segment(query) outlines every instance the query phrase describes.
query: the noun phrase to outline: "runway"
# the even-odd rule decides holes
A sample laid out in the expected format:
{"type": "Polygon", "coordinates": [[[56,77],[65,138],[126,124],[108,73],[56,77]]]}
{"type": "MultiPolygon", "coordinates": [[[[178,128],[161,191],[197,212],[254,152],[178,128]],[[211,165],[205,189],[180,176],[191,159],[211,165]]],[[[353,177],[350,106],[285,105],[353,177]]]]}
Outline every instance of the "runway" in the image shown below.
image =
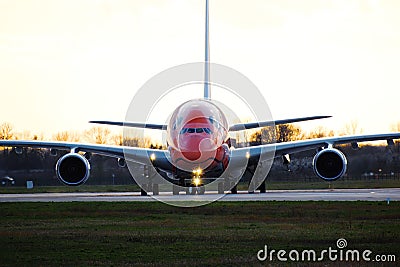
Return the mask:
{"type": "MultiPolygon", "coordinates": [[[[241,191],[237,194],[233,194],[219,195],[218,201],[386,201],[400,201],[400,188],[387,188],[385,189],[356,189],[312,190],[272,190],[262,194],[258,193],[250,194],[245,191],[241,191]]],[[[110,193],[46,193],[24,194],[0,194],[0,202],[73,202],[77,201],[88,202],[92,202],[96,201],[103,202],[117,202],[124,201],[137,202],[158,201],[151,196],[140,196],[139,192],[110,193]]],[[[166,194],[157,196],[157,199],[165,202],[186,201],[211,202],[216,199],[216,193],[210,192],[204,195],[187,195],[183,194],[176,196],[166,194]]]]}

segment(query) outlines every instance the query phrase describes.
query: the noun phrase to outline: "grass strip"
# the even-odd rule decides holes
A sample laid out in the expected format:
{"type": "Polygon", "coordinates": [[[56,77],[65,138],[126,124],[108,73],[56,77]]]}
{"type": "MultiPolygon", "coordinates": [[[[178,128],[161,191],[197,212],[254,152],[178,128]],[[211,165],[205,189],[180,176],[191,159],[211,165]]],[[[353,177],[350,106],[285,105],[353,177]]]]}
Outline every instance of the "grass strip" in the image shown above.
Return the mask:
{"type": "MultiPolygon", "coordinates": [[[[256,253],[266,245],[274,249],[298,250],[311,249],[318,251],[336,246],[337,239],[346,238],[349,248],[361,250],[369,249],[375,254],[395,254],[399,260],[400,244],[400,202],[391,202],[389,206],[384,202],[217,202],[206,206],[194,208],[178,208],[159,203],[124,202],[108,203],[104,202],[38,203],[0,203],[0,266],[91,266],[156,265],[228,266],[259,265],[256,253]]],[[[339,266],[331,262],[325,260],[324,265],[339,266]]],[[[282,264],[276,261],[267,264],[282,264]]]]}

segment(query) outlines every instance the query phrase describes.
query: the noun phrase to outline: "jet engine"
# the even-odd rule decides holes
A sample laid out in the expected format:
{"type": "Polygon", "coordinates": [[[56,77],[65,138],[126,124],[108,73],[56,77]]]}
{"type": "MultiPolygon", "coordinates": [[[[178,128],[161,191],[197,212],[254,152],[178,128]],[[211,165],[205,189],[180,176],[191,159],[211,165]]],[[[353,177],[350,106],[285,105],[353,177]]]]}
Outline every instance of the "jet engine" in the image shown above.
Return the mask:
{"type": "Polygon", "coordinates": [[[75,153],[68,153],[59,159],[56,165],[56,173],[59,180],[66,185],[73,186],[77,186],[82,184],[86,182],[89,177],[90,173],[90,165],[87,159],[83,156],[79,154],[75,153]]]}
{"type": "Polygon", "coordinates": [[[347,166],[347,160],[345,156],[342,152],[337,149],[330,148],[328,149],[324,149],[318,152],[315,156],[313,160],[313,168],[316,175],[326,181],[332,181],[336,180],[342,176],[346,172],[347,166]]]}
{"type": "Polygon", "coordinates": [[[117,160],[118,164],[118,166],[122,168],[126,167],[126,162],[124,158],[118,158],[118,162],[117,160]]]}

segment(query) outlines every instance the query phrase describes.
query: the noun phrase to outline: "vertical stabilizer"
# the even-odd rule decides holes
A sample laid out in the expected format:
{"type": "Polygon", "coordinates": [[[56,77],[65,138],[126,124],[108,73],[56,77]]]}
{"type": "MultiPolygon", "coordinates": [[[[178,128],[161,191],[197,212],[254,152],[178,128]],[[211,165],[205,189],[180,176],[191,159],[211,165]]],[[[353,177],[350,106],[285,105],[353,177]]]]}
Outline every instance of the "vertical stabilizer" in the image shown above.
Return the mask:
{"type": "Polygon", "coordinates": [[[209,51],[210,53],[209,46],[209,0],[206,0],[205,25],[205,52],[204,73],[204,99],[211,99],[211,90],[209,82],[210,68],[210,58],[209,51]]]}

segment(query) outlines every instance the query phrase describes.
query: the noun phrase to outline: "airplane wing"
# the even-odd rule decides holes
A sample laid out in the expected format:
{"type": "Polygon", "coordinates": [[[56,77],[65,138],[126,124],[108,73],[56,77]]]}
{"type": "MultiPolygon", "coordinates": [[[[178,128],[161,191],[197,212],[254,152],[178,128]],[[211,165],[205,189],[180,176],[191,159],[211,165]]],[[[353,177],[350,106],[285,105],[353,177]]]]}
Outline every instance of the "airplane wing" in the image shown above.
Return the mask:
{"type": "MultiPolygon", "coordinates": [[[[7,147],[20,147],[43,148],[64,150],[68,150],[73,153],[84,152],[93,153],[105,156],[117,158],[124,158],[125,155],[129,156],[129,160],[142,164],[148,164],[151,157],[161,165],[167,165],[162,161],[168,161],[170,156],[168,150],[151,149],[132,147],[91,144],[86,144],[70,142],[32,141],[14,140],[0,140],[0,146],[7,147]]],[[[400,139],[400,133],[389,133],[385,134],[359,135],[321,138],[270,144],[248,147],[238,148],[231,150],[231,159],[247,157],[250,159],[259,158],[263,153],[275,151],[275,157],[320,148],[326,148],[333,145],[372,141],[387,140],[389,144],[394,139],[400,139]]]]}
{"type": "MultiPolygon", "coordinates": [[[[37,148],[45,148],[59,150],[67,150],[68,152],[59,159],[56,165],[56,169],[57,175],[62,182],[67,185],[79,185],[83,183],[88,179],[90,171],[90,165],[86,157],[77,152],[98,154],[146,165],[152,164],[158,168],[165,170],[172,170],[172,165],[170,162],[170,155],[168,150],[150,149],[132,147],[59,142],[28,141],[16,140],[0,140],[0,146],[18,148],[24,147],[37,148]]],[[[259,161],[270,161],[274,158],[293,153],[314,149],[325,148],[325,149],[318,151],[314,159],[320,157],[321,164],[316,163],[314,169],[319,177],[325,180],[331,181],[339,178],[346,172],[347,161],[344,155],[339,150],[332,148],[333,145],[349,143],[356,144],[360,142],[382,140],[387,140],[388,144],[393,144],[393,139],[400,139],[400,133],[388,133],[386,134],[345,136],[339,137],[332,137],[262,145],[258,146],[233,149],[230,152],[230,162],[233,169],[239,166],[245,167],[246,163],[243,164],[244,160],[248,159],[248,164],[254,164],[259,161]]],[[[265,176],[259,177],[264,180],[265,176]]]]}
{"type": "Polygon", "coordinates": [[[107,125],[122,126],[140,128],[145,128],[152,129],[165,130],[167,129],[167,125],[155,124],[139,123],[129,122],[125,122],[107,121],[89,121],[89,123],[102,124],[107,125]]]}
{"type": "Polygon", "coordinates": [[[280,143],[268,144],[258,146],[241,148],[231,150],[231,163],[234,165],[243,165],[243,159],[248,159],[247,166],[257,166],[248,190],[254,191],[261,185],[267,175],[261,166],[266,162],[265,166],[270,166],[274,157],[275,158],[283,156],[286,163],[290,162],[289,154],[299,152],[315,149],[317,150],[313,160],[313,168],[316,175],[320,178],[326,181],[333,181],[338,179],[346,173],[347,167],[347,160],[345,155],[339,150],[332,147],[334,145],[350,143],[358,146],[358,142],[374,141],[381,140],[387,140],[389,145],[393,144],[393,139],[400,139],[400,133],[390,133],[386,134],[366,135],[361,135],[321,138],[280,143]]]}
{"type": "Polygon", "coordinates": [[[310,117],[306,117],[287,119],[280,120],[276,120],[257,122],[248,123],[236,124],[232,125],[229,127],[229,131],[237,131],[256,128],[278,125],[297,122],[313,120],[320,119],[329,118],[332,116],[312,116],[310,117]]]}
{"type": "Polygon", "coordinates": [[[299,152],[308,150],[313,149],[322,148],[320,147],[326,148],[330,146],[342,144],[347,144],[351,143],[356,144],[359,142],[377,141],[384,140],[391,144],[393,141],[393,139],[400,139],[400,133],[388,133],[384,134],[360,135],[345,136],[320,138],[282,143],[276,143],[276,153],[281,155],[299,152]]]}
{"type": "Polygon", "coordinates": [[[44,148],[60,150],[68,150],[72,153],[84,152],[97,154],[110,157],[119,158],[124,158],[124,156],[128,156],[128,159],[134,162],[148,165],[152,159],[152,161],[156,161],[161,165],[168,164],[162,161],[168,161],[169,156],[169,152],[167,150],[151,149],[133,147],[121,146],[102,145],[94,144],[86,144],[70,142],[52,142],[13,140],[0,140],[0,146],[7,147],[21,147],[40,148],[44,148]]]}
{"type": "Polygon", "coordinates": [[[90,165],[86,153],[91,153],[111,157],[117,158],[119,166],[124,166],[126,161],[138,163],[144,165],[149,165],[153,164],[159,168],[166,170],[172,170],[172,165],[169,160],[169,151],[165,150],[139,148],[135,147],[117,146],[75,143],[61,142],[25,141],[19,140],[0,140],[0,146],[15,148],[15,152],[18,154],[23,152],[19,148],[27,147],[32,148],[45,148],[53,150],[51,151],[58,150],[67,151],[67,153],[61,155],[56,164],[56,172],[57,176],[61,182],[67,185],[72,186],[80,185],[86,182],[90,175],[90,165]],[[86,154],[79,153],[82,152],[86,154]]]}
{"type": "Polygon", "coordinates": [[[247,157],[251,161],[257,160],[264,154],[273,153],[271,152],[275,151],[274,156],[275,158],[283,155],[306,151],[314,149],[325,148],[335,145],[353,143],[351,144],[356,144],[359,142],[363,142],[385,140],[390,144],[393,143],[393,139],[400,139],[400,133],[389,133],[385,134],[359,135],[332,137],[311,139],[307,140],[293,141],[289,142],[268,144],[250,147],[238,148],[231,151],[231,159],[247,157]]]}

